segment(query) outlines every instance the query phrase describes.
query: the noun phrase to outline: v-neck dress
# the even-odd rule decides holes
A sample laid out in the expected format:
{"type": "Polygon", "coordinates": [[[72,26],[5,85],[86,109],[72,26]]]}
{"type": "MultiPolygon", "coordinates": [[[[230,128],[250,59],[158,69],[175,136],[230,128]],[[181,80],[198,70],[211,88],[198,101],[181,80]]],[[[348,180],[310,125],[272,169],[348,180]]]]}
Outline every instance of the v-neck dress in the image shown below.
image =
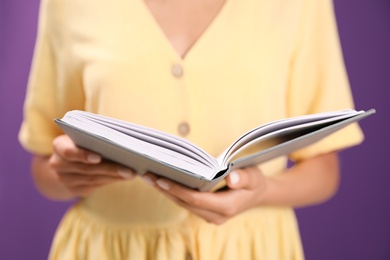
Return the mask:
{"type": "MultiPolygon", "coordinates": [[[[216,157],[241,134],[260,124],[287,117],[354,107],[342,56],[331,0],[228,0],[216,18],[183,58],[178,55],[143,2],[138,0],[65,0],[43,0],[41,4],[38,35],[25,104],[25,115],[19,134],[20,141],[27,150],[37,154],[51,154],[52,140],[62,132],[52,121],[73,109],[81,109],[160,129],[187,138],[216,157]]],[[[292,207],[257,207],[242,213],[220,226],[208,223],[175,204],[139,179],[102,186],[89,196],[76,202],[66,213],[59,226],[52,244],[50,259],[94,260],[103,259],[235,259],[256,259],[279,260],[304,258],[296,219],[292,207]]],[[[281,157],[259,166],[266,176],[281,174],[286,168],[288,159],[296,161],[359,144],[364,138],[359,126],[354,124],[313,145],[293,153],[289,158],[281,157]]]]}

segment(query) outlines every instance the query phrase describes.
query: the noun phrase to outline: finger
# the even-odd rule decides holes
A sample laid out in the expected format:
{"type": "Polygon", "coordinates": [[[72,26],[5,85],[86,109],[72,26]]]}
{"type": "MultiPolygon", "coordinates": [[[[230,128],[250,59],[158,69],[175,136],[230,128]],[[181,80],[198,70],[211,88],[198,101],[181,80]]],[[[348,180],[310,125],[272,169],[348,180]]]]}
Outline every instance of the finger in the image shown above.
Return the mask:
{"type": "Polygon", "coordinates": [[[86,186],[98,186],[102,185],[121,180],[123,180],[123,178],[119,177],[108,176],[96,175],[90,175],[90,176],[82,174],[71,173],[69,174],[59,174],[59,180],[65,184],[65,186],[69,187],[86,186]]]}
{"type": "Polygon", "coordinates": [[[155,175],[150,173],[146,173],[141,176],[140,177],[148,184],[153,186],[156,185],[156,181],[160,178],[155,175]]]}
{"type": "Polygon", "coordinates": [[[124,179],[131,179],[135,177],[136,173],[129,168],[119,165],[115,163],[105,162],[95,165],[91,165],[80,163],[72,164],[67,170],[68,172],[72,172],[82,174],[89,176],[99,176],[116,177],[120,177],[124,179]]]}
{"type": "Polygon", "coordinates": [[[102,159],[100,155],[96,153],[80,148],[66,135],[63,135],[59,136],[53,140],[53,148],[55,153],[56,153],[61,157],[68,161],[77,162],[82,162],[90,164],[95,164],[100,163],[102,159]]]}
{"type": "Polygon", "coordinates": [[[153,174],[147,173],[142,176],[142,178],[144,181],[160,190],[163,195],[164,195],[178,205],[186,209],[192,213],[206,220],[207,222],[219,225],[223,223],[228,219],[227,216],[225,216],[216,212],[211,211],[204,209],[198,208],[190,205],[186,202],[181,199],[181,198],[171,194],[166,190],[161,188],[157,183],[157,181],[162,178],[160,178],[153,174]]]}
{"type": "Polygon", "coordinates": [[[86,175],[77,176],[80,178],[78,178],[74,176],[69,176],[69,179],[63,178],[64,182],[63,183],[64,185],[74,196],[79,197],[84,197],[89,195],[96,189],[102,186],[123,180],[124,179],[102,176],[98,176],[93,178],[85,179],[86,175]]]}
{"type": "Polygon", "coordinates": [[[49,166],[59,174],[70,174],[72,173],[88,175],[88,176],[95,175],[109,176],[116,177],[120,177],[124,179],[132,179],[137,174],[129,168],[119,165],[115,163],[104,161],[98,164],[86,164],[82,162],[70,162],[65,160],[57,154],[53,154],[49,161],[49,166]]]}
{"type": "Polygon", "coordinates": [[[261,185],[261,181],[263,180],[263,176],[260,170],[256,167],[249,167],[241,169],[235,170],[229,174],[226,178],[226,182],[228,187],[231,189],[252,189],[256,187],[257,185],[261,185]]]}
{"type": "Polygon", "coordinates": [[[79,197],[85,197],[91,194],[95,188],[96,187],[87,186],[79,185],[81,186],[67,187],[67,188],[74,196],[79,197]]]}
{"type": "Polygon", "coordinates": [[[156,176],[149,174],[143,176],[143,178],[150,178],[147,182],[151,183],[162,192],[171,196],[171,198],[175,198],[175,201],[180,201],[185,204],[189,207],[196,209],[207,211],[217,214],[225,216],[230,216],[235,214],[237,208],[234,202],[236,199],[234,196],[232,191],[225,191],[216,193],[208,192],[200,192],[196,190],[191,189],[172,181],[164,178],[159,178],[156,176]]]}
{"type": "Polygon", "coordinates": [[[164,191],[161,192],[167,197],[173,201],[178,205],[186,209],[190,212],[205,220],[210,223],[218,225],[225,223],[229,218],[229,217],[218,213],[207,210],[197,208],[189,205],[183,201],[179,199],[164,191]]]}

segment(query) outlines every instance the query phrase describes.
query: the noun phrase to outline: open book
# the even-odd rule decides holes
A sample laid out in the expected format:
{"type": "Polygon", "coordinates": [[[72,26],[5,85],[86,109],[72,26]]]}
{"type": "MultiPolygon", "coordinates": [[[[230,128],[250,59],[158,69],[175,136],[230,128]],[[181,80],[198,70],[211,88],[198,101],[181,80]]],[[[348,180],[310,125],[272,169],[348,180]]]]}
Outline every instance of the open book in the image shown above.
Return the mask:
{"type": "Polygon", "coordinates": [[[209,190],[214,186],[232,170],[246,166],[259,164],[282,155],[286,155],[315,142],[348,125],[375,113],[374,109],[366,111],[344,110],[294,117],[280,120],[261,125],[242,135],[234,142],[218,157],[214,158],[201,148],[183,138],[147,127],[88,112],[77,110],[67,112],[62,119],[55,119],[55,121],[70,138],[79,146],[97,152],[107,159],[129,167],[141,174],[148,171],[173,180],[189,187],[203,191],[209,190]]]}

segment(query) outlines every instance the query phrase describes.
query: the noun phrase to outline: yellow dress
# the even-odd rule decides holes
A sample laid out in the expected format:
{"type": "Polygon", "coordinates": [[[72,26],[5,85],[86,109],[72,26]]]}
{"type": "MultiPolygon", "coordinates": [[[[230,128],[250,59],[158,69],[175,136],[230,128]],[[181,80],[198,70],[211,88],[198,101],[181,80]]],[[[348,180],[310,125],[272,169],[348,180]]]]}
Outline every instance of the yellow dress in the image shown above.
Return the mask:
{"type": "MultiPolygon", "coordinates": [[[[216,156],[241,134],[259,124],[286,117],[354,107],[342,58],[331,0],[227,0],[222,10],[183,59],[176,53],[143,2],[138,0],[118,1],[90,0],[42,0],[38,36],[25,105],[25,116],[19,136],[24,147],[33,153],[51,154],[51,141],[62,132],[53,122],[54,118],[62,117],[68,110],[81,109],[153,127],[175,134],[182,135],[216,156]],[[183,123],[190,127],[188,133],[181,132],[183,123]]],[[[125,181],[100,188],[88,197],[79,201],[69,209],[57,230],[50,254],[50,259],[141,259],[255,259],[278,260],[304,258],[297,225],[293,209],[286,207],[259,207],[247,211],[220,226],[207,223],[179,207],[138,178],[132,181],[125,181]]],[[[358,125],[353,125],[309,147],[293,153],[289,159],[297,160],[358,144],[364,139],[358,125]]],[[[267,175],[280,174],[286,168],[287,158],[281,157],[258,167],[267,175]]]]}

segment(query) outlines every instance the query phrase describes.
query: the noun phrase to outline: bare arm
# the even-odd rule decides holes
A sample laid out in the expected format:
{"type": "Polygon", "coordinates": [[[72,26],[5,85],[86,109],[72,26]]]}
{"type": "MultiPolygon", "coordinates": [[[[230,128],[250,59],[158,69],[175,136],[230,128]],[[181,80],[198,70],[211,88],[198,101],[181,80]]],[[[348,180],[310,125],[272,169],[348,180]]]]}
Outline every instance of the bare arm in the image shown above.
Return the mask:
{"type": "Polygon", "coordinates": [[[267,183],[266,188],[261,200],[261,205],[284,205],[296,207],[306,206],[321,203],[332,197],[336,192],[339,186],[339,161],[336,153],[329,153],[306,160],[294,166],[283,174],[272,177],[266,179],[267,183]]]}
{"type": "Polygon", "coordinates": [[[325,201],[334,195],[339,185],[339,173],[338,158],[336,153],[329,153],[312,158],[301,162],[285,172],[277,176],[269,177],[265,177],[257,167],[250,167],[238,170],[229,174],[226,180],[229,190],[214,193],[210,192],[200,192],[189,189],[172,181],[149,174],[144,176],[145,181],[151,184],[179,205],[210,222],[217,224],[223,223],[232,217],[248,209],[258,206],[284,206],[299,207],[317,204],[325,201]]]}
{"type": "Polygon", "coordinates": [[[134,178],[134,174],[131,170],[109,162],[103,161],[99,155],[83,149],[78,148],[67,135],[63,135],[56,138],[53,142],[53,146],[54,150],[52,155],[48,156],[34,155],[32,161],[32,176],[38,190],[49,199],[65,201],[81,197],[88,196],[92,191],[101,186],[117,181],[134,178]]]}

